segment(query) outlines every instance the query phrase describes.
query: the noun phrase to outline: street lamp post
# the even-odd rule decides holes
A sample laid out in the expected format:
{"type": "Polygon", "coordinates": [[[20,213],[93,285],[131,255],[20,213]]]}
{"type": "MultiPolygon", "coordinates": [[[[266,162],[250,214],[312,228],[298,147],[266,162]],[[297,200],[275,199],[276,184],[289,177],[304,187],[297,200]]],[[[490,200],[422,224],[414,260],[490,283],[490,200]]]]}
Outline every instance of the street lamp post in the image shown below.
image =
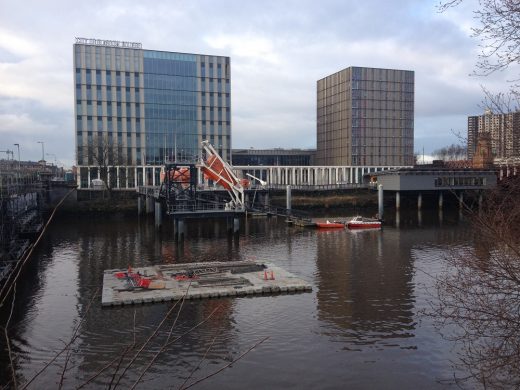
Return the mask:
{"type": "Polygon", "coordinates": [[[41,144],[42,148],[42,161],[44,162],[45,160],[44,155],[45,157],[44,148],[44,142],[42,141],[37,141],[37,143],[41,144]]]}
{"type": "Polygon", "coordinates": [[[18,151],[18,169],[20,172],[20,147],[19,143],[15,143],[14,146],[16,146],[18,151]]]}

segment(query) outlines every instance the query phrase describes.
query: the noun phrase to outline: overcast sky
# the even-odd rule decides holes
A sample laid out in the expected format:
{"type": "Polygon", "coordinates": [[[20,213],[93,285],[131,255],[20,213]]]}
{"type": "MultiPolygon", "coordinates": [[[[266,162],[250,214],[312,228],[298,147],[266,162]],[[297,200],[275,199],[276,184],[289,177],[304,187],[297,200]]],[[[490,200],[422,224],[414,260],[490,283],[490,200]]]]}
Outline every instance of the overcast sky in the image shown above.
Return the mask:
{"type": "MultiPolygon", "coordinates": [[[[55,154],[58,161],[71,165],[74,160],[74,117],[72,47],[75,37],[81,37],[141,42],[144,49],[150,49],[230,56],[232,73],[232,119],[233,147],[283,148],[316,148],[316,80],[349,66],[362,66],[415,70],[415,151],[430,151],[458,141],[451,131],[466,132],[467,115],[480,114],[481,83],[494,91],[505,91],[511,75],[500,73],[484,78],[471,76],[479,49],[477,40],[470,37],[475,0],[466,0],[462,6],[441,14],[436,11],[437,0],[289,1],[129,1],[0,1],[0,150],[13,149],[13,143],[21,144],[21,159],[38,160],[42,153],[39,141],[45,142],[45,153],[55,154]]],[[[45,160],[53,161],[54,156],[48,155],[45,160]]]]}

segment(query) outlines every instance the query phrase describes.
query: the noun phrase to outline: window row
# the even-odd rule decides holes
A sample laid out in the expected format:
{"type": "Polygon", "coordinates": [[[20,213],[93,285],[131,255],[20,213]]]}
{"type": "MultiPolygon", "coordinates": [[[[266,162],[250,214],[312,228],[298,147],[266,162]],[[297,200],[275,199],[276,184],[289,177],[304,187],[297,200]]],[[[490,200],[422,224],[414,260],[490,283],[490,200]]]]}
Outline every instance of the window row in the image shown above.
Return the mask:
{"type": "Polygon", "coordinates": [[[464,186],[486,186],[486,178],[480,177],[439,177],[434,179],[434,183],[436,187],[443,187],[464,186]]]}

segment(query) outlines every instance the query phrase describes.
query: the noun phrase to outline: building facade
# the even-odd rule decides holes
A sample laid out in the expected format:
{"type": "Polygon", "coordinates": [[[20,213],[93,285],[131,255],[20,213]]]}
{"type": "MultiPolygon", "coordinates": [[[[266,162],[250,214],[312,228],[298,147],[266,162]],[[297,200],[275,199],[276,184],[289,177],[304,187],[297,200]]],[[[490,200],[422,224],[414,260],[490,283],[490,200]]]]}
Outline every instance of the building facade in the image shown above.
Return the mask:
{"type": "Polygon", "coordinates": [[[473,158],[477,149],[478,139],[483,134],[488,133],[491,140],[491,151],[494,158],[503,159],[516,157],[520,157],[520,112],[507,113],[503,114],[494,114],[488,109],[482,116],[468,116],[468,140],[467,146],[469,159],[473,158]]]}
{"type": "Polygon", "coordinates": [[[233,165],[240,166],[307,166],[314,165],[316,150],[314,149],[284,149],[280,148],[270,149],[249,149],[232,149],[232,157],[233,165]]]}
{"type": "Polygon", "coordinates": [[[201,153],[201,141],[207,139],[212,143],[225,160],[231,157],[231,73],[229,57],[146,50],[138,43],[78,38],[73,46],[75,79],[76,156],[78,168],[78,183],[81,188],[89,187],[92,179],[101,178],[108,181],[111,188],[133,188],[139,185],[156,184],[159,178],[160,166],[169,161],[194,162],[201,153]]]}
{"type": "Polygon", "coordinates": [[[366,166],[370,165],[387,166],[411,166],[414,162],[414,71],[354,67],[350,67],[317,81],[317,147],[316,164],[321,165],[343,165],[366,166]]]}

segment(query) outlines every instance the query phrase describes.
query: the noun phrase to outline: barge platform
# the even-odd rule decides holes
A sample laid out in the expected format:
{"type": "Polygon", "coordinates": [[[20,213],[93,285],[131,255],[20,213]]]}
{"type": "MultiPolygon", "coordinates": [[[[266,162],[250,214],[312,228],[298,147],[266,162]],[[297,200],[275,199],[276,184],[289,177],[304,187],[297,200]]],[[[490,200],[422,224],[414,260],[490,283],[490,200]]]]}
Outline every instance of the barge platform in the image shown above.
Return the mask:
{"type": "Polygon", "coordinates": [[[214,262],[158,265],[125,269],[104,270],[102,298],[102,306],[115,306],[181,300],[184,296],[188,299],[198,299],[284,293],[291,293],[312,291],[312,286],[308,283],[283,269],[269,262],[249,261],[236,261],[232,262],[214,262]]]}

